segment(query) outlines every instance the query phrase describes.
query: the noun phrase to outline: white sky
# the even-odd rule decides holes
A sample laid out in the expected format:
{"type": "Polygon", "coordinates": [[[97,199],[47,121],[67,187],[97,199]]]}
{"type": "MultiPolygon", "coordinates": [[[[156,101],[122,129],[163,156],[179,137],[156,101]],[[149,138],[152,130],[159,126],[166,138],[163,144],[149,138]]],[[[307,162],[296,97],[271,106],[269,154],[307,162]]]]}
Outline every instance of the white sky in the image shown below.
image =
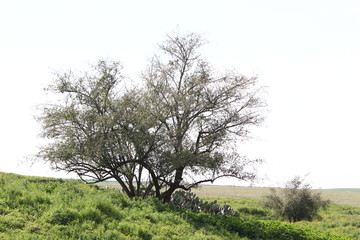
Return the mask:
{"type": "MultiPolygon", "coordinates": [[[[315,187],[327,188],[334,187],[360,187],[359,175],[360,161],[359,145],[360,127],[360,93],[360,0],[301,0],[239,0],[117,1],[102,0],[50,1],[44,0],[20,1],[0,0],[0,171],[31,175],[69,177],[63,173],[53,172],[43,162],[30,166],[26,161],[27,157],[36,154],[40,142],[40,125],[34,120],[36,106],[48,100],[42,89],[52,82],[52,71],[71,68],[79,69],[102,58],[120,60],[129,76],[136,80],[139,72],[145,68],[148,59],[157,51],[156,45],[165,39],[165,34],[172,31],[178,26],[182,30],[200,33],[210,42],[203,48],[204,56],[219,70],[235,68],[247,76],[257,75],[261,84],[267,86],[266,100],[269,106],[269,112],[263,125],[254,131],[254,139],[241,146],[243,152],[252,157],[261,157],[267,162],[259,168],[259,175],[265,179],[259,185],[277,185],[295,176],[309,174],[307,180],[315,187]]],[[[233,184],[232,180],[219,182],[233,184]]]]}

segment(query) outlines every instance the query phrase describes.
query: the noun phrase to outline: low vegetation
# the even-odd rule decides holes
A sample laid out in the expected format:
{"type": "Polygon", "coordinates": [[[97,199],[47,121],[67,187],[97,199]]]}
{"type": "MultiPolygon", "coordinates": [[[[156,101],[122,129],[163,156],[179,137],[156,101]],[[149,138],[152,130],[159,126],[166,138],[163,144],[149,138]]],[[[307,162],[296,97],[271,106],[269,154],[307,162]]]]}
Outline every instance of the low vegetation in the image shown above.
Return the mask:
{"type": "MultiPolygon", "coordinates": [[[[307,221],[301,221],[293,224],[293,225],[304,226],[310,226],[327,231],[330,230],[337,233],[350,236],[354,239],[360,239],[360,207],[344,206],[330,204],[328,208],[319,212],[322,218],[321,220],[307,221]]],[[[277,219],[275,212],[264,207],[262,200],[248,199],[236,198],[238,199],[230,198],[221,198],[205,197],[201,199],[211,202],[217,199],[217,203],[221,205],[226,204],[239,213],[244,218],[256,220],[276,220],[277,219]]]]}
{"type": "MultiPolygon", "coordinates": [[[[196,213],[187,209],[181,209],[168,204],[162,204],[159,200],[153,199],[138,200],[129,198],[116,189],[104,189],[94,185],[87,185],[79,181],[71,180],[65,180],[47,179],[0,173],[0,239],[152,239],[266,239],[353,239],[344,234],[322,229],[307,223],[301,224],[284,223],[277,220],[261,220],[260,215],[256,218],[246,217],[255,211],[249,211],[248,215],[244,214],[244,209],[238,212],[242,217],[225,216],[200,212],[196,213]]],[[[350,211],[354,214],[359,214],[352,208],[344,211],[350,211]]],[[[264,216],[269,215],[265,211],[264,216]]]]}
{"type": "Polygon", "coordinates": [[[305,184],[303,179],[300,179],[300,177],[296,177],[287,183],[284,189],[279,190],[272,188],[269,195],[265,195],[264,206],[273,210],[276,214],[278,216],[291,222],[295,222],[303,220],[311,221],[315,219],[322,219],[318,212],[322,209],[325,209],[329,206],[330,202],[329,200],[324,200],[320,193],[312,192],[309,184],[305,184]]]}

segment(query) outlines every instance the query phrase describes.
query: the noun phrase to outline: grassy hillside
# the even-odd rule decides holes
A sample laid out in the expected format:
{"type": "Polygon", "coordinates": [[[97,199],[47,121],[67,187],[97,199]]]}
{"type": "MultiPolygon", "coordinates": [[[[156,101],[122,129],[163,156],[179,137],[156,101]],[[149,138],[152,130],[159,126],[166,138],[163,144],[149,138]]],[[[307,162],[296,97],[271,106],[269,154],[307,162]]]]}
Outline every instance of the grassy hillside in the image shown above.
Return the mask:
{"type": "Polygon", "coordinates": [[[279,221],[267,220],[261,220],[245,217],[238,218],[200,213],[200,214],[175,208],[170,205],[163,205],[154,199],[142,200],[131,200],[115,189],[106,190],[98,187],[84,184],[78,181],[70,180],[63,181],[55,179],[48,179],[20,176],[20,175],[0,173],[0,239],[110,239],[227,239],[346,239],[352,239],[342,234],[322,230],[309,226],[303,226],[292,224],[286,224],[279,221]]]}

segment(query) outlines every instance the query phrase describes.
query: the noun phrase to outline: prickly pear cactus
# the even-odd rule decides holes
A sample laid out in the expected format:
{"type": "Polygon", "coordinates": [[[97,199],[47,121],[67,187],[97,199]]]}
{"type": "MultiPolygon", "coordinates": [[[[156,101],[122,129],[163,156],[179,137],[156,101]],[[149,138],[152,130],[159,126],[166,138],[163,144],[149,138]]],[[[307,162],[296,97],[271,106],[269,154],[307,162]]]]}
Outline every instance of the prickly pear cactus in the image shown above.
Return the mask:
{"type": "Polygon", "coordinates": [[[176,191],[172,196],[171,203],[177,207],[189,209],[195,212],[202,212],[215,214],[222,215],[236,216],[237,217],[240,215],[232,209],[229,205],[220,206],[217,202],[216,200],[212,202],[210,202],[204,201],[199,198],[195,194],[190,191],[176,191]]]}

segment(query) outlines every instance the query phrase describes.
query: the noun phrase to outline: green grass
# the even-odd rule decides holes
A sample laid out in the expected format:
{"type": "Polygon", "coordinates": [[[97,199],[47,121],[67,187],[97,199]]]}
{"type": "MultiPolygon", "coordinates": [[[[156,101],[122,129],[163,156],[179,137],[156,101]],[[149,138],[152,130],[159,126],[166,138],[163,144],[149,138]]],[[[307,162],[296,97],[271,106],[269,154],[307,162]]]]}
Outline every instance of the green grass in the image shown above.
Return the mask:
{"type": "MultiPolygon", "coordinates": [[[[318,190],[321,194],[323,198],[331,200],[332,203],[328,209],[321,212],[322,219],[310,223],[305,221],[296,223],[298,225],[315,226],[320,229],[328,230],[330,229],[341,234],[346,234],[351,236],[355,239],[360,239],[360,189],[341,188],[343,189],[330,189],[318,190]]],[[[208,185],[206,186],[202,186],[194,190],[197,195],[209,201],[218,200],[216,201],[222,204],[227,204],[239,212],[241,216],[253,219],[276,219],[271,212],[271,211],[264,208],[261,203],[261,199],[270,192],[268,188],[252,188],[244,187],[214,186],[208,185]]]]}
{"type": "Polygon", "coordinates": [[[297,224],[302,225],[308,225],[315,226],[318,228],[326,230],[331,229],[339,233],[344,234],[351,236],[355,239],[360,239],[360,207],[343,206],[335,205],[331,205],[327,210],[321,212],[322,219],[317,221],[310,222],[301,222],[297,224]]]}
{"type": "MultiPolygon", "coordinates": [[[[131,200],[116,189],[104,189],[94,185],[87,185],[75,180],[60,181],[52,178],[52,181],[42,182],[43,178],[28,177],[12,174],[0,173],[0,239],[94,239],[180,239],[263,239],[352,239],[341,232],[337,233],[333,231],[331,227],[322,229],[314,224],[290,224],[275,220],[261,220],[268,217],[268,213],[263,214],[254,201],[235,199],[238,207],[244,209],[249,208],[248,215],[240,218],[199,213],[194,213],[188,210],[178,209],[169,205],[163,205],[154,199],[140,200],[131,200]]],[[[352,209],[343,209],[340,211],[355,211],[352,209]]]]}
{"type": "MultiPolygon", "coordinates": [[[[295,223],[294,225],[303,226],[314,226],[317,228],[324,230],[331,230],[341,234],[348,235],[356,239],[360,239],[360,207],[344,206],[331,204],[328,209],[324,210],[320,212],[322,219],[313,221],[311,222],[303,221],[295,223]]],[[[250,219],[263,220],[275,220],[277,219],[271,210],[264,208],[261,200],[247,199],[217,198],[204,197],[203,199],[208,201],[212,201],[216,200],[220,204],[227,204],[229,205],[240,214],[240,216],[250,219]]]]}

